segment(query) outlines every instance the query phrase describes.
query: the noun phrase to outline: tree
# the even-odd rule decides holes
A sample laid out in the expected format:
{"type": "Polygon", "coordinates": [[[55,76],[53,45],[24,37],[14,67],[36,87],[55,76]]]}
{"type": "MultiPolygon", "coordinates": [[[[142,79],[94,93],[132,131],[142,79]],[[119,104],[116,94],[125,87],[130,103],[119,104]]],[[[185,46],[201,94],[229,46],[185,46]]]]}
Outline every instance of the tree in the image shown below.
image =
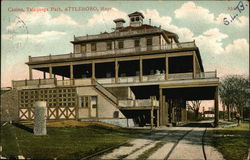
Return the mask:
{"type": "Polygon", "coordinates": [[[243,116],[243,108],[246,104],[247,100],[247,88],[249,88],[249,81],[248,79],[243,77],[244,76],[232,75],[230,76],[228,76],[224,79],[222,81],[219,86],[219,93],[222,103],[223,104],[227,107],[228,113],[228,120],[232,119],[230,117],[231,111],[233,108],[237,108],[235,109],[242,114],[239,115],[243,116]]]}
{"type": "Polygon", "coordinates": [[[194,111],[195,115],[195,119],[198,120],[199,110],[201,103],[201,101],[200,100],[196,100],[194,101],[190,101],[191,104],[189,104],[189,108],[194,111]]]}

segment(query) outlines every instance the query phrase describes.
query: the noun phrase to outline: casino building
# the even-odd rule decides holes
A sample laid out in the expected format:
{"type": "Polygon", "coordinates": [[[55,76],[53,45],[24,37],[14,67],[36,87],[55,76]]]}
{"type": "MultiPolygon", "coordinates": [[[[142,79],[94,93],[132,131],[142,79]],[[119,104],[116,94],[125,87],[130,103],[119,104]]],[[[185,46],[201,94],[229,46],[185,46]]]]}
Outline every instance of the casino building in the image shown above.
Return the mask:
{"type": "Polygon", "coordinates": [[[142,126],[147,125],[157,126],[174,124],[178,121],[186,121],[186,102],[193,100],[214,100],[215,114],[215,126],[218,122],[218,88],[219,80],[215,71],[209,72],[205,72],[202,62],[200,52],[194,41],[188,42],[179,42],[177,34],[158,27],[143,23],[144,15],[139,12],[135,12],[128,15],[130,21],[128,26],[124,26],[125,20],[120,18],[113,21],[115,24],[115,30],[109,33],[105,32],[96,35],[74,36],[72,43],[74,53],[43,56],[36,57],[30,56],[28,62],[26,63],[29,67],[29,80],[13,81],[13,88],[17,90],[18,96],[18,114],[19,120],[32,120],[34,116],[33,102],[42,100],[47,102],[47,120],[74,119],[84,121],[101,121],[114,124],[131,126],[136,125],[142,126]],[[43,72],[43,79],[33,79],[33,70],[37,70],[43,72]]]}

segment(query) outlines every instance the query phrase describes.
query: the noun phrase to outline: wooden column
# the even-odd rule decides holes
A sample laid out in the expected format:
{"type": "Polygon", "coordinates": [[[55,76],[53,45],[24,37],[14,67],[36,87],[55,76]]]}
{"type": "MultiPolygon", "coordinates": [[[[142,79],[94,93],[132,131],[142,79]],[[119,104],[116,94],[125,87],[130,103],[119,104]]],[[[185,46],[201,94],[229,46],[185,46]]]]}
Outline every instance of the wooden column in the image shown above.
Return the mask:
{"type": "Polygon", "coordinates": [[[165,71],[166,69],[165,74],[165,80],[169,79],[168,78],[168,71],[169,73],[168,68],[168,63],[169,65],[168,60],[168,56],[166,54],[165,61],[165,71]]]}
{"type": "Polygon", "coordinates": [[[197,77],[196,76],[196,65],[195,56],[195,52],[193,55],[193,78],[197,77]]]}
{"type": "Polygon", "coordinates": [[[50,64],[49,69],[49,74],[50,76],[48,77],[52,78],[52,66],[50,64]]]}
{"type": "Polygon", "coordinates": [[[140,57],[140,76],[139,79],[141,83],[143,80],[143,61],[141,55],[140,57]]]}
{"type": "Polygon", "coordinates": [[[43,78],[46,79],[46,72],[44,70],[43,74],[43,78]]]}
{"type": "Polygon", "coordinates": [[[32,80],[33,79],[32,68],[33,67],[29,67],[29,79],[32,80]]]}
{"type": "Polygon", "coordinates": [[[74,79],[73,66],[74,65],[70,64],[70,80],[73,80],[74,79]]]}
{"type": "Polygon", "coordinates": [[[118,76],[119,70],[118,61],[116,57],[115,62],[115,83],[118,83],[118,76]]]}
{"type": "Polygon", "coordinates": [[[157,127],[161,126],[160,125],[160,118],[159,107],[157,110],[157,127]]]}
{"type": "Polygon", "coordinates": [[[160,117],[160,125],[164,124],[163,123],[163,117],[162,112],[163,114],[162,110],[163,112],[162,98],[163,100],[162,93],[162,88],[159,87],[159,102],[160,114],[161,112],[160,117]]]}
{"type": "Polygon", "coordinates": [[[153,105],[150,112],[151,124],[151,130],[153,128],[153,124],[154,114],[153,105]]]}
{"type": "Polygon", "coordinates": [[[96,63],[92,62],[92,79],[95,79],[95,64],[96,63]]]}
{"type": "Polygon", "coordinates": [[[168,125],[169,123],[169,112],[168,114],[169,108],[169,102],[167,99],[165,102],[165,125],[168,125]]]}
{"type": "Polygon", "coordinates": [[[219,111],[218,96],[218,85],[215,89],[214,102],[214,108],[215,112],[214,113],[215,115],[214,118],[215,116],[214,121],[214,126],[217,127],[218,126],[219,118],[219,111]]]}
{"type": "Polygon", "coordinates": [[[161,117],[162,122],[161,125],[166,125],[166,101],[165,103],[166,96],[163,96],[162,101],[162,109],[161,114],[160,114],[162,118],[161,117]]]}

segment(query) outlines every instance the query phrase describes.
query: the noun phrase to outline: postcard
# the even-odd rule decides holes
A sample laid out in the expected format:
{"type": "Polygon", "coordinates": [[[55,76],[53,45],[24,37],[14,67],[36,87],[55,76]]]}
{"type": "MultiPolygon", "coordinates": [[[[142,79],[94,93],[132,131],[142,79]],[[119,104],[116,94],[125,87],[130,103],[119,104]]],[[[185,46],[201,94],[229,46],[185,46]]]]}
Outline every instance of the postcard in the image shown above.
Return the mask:
{"type": "Polygon", "coordinates": [[[161,159],[247,159],[249,155],[247,127],[250,118],[249,99],[249,38],[249,1],[236,0],[212,1],[80,1],[22,1],[2,0],[1,5],[1,149],[1,159],[161,159]],[[240,147],[243,152],[237,152],[240,147]]]}

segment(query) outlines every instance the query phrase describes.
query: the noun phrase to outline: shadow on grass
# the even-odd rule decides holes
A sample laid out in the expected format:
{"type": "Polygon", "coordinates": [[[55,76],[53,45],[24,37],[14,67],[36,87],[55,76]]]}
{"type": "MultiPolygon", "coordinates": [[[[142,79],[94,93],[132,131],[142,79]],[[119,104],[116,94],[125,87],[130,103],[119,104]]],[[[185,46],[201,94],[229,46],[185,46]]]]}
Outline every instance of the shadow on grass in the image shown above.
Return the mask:
{"type": "Polygon", "coordinates": [[[22,124],[18,123],[13,123],[14,126],[26,131],[30,133],[33,133],[33,129],[26,126],[22,124]]]}
{"type": "Polygon", "coordinates": [[[193,127],[206,128],[213,128],[213,127],[212,123],[200,123],[196,122],[198,123],[192,122],[194,123],[189,123],[179,126],[182,127],[193,127]]]}

